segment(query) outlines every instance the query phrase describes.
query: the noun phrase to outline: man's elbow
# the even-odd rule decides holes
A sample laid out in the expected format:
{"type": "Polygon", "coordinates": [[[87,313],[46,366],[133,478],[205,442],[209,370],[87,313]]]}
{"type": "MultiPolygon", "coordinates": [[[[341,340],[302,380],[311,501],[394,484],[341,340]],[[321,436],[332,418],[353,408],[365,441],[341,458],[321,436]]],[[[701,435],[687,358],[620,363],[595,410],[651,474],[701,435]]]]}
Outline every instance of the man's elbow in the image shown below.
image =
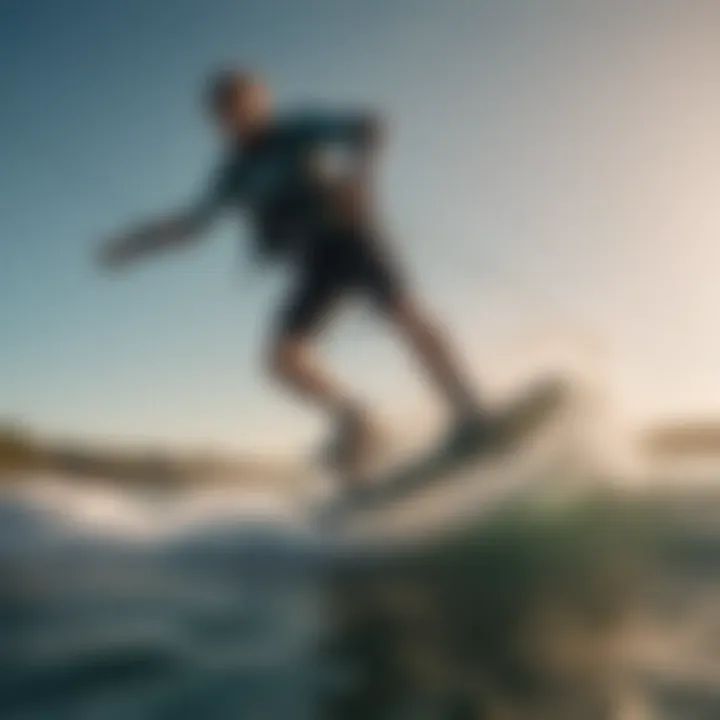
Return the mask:
{"type": "Polygon", "coordinates": [[[381,145],[384,140],[385,134],[385,127],[383,122],[380,117],[374,114],[368,114],[363,117],[361,121],[360,134],[360,140],[363,146],[371,149],[376,148],[381,145]]]}

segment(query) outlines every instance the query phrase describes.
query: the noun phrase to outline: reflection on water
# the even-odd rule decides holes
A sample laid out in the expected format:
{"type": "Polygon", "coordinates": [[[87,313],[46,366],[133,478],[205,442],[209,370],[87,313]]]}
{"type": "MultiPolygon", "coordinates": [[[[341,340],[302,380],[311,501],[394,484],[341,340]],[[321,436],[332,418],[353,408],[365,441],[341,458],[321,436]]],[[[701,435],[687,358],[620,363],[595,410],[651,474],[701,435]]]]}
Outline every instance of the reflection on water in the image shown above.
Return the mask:
{"type": "Polygon", "coordinates": [[[707,503],[699,503],[710,518],[699,532],[695,505],[632,503],[598,498],[572,507],[514,510],[478,528],[393,552],[361,554],[324,543],[291,521],[283,508],[222,493],[165,501],[122,496],[116,492],[49,485],[3,496],[0,506],[0,636],[0,716],[4,719],[283,718],[569,718],[720,718],[720,701],[712,689],[718,687],[720,611],[720,553],[707,503]]]}

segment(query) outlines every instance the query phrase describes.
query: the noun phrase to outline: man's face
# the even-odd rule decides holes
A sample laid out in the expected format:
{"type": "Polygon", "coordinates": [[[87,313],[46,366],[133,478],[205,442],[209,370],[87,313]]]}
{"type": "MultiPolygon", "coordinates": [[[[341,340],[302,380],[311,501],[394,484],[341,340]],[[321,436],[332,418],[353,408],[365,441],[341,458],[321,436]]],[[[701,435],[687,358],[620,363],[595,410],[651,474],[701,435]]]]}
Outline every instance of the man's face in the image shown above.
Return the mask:
{"type": "Polygon", "coordinates": [[[268,120],[271,112],[271,101],[270,94],[265,84],[259,80],[253,80],[244,82],[238,82],[229,93],[221,107],[217,108],[216,119],[223,133],[232,136],[249,137],[268,120]]]}

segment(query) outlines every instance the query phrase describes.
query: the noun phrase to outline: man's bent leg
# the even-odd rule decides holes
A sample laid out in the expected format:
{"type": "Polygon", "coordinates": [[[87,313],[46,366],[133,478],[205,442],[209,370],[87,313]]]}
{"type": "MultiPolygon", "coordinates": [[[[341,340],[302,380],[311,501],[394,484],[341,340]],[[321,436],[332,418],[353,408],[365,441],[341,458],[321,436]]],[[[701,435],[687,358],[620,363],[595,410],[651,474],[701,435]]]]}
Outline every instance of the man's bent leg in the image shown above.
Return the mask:
{"type": "Polygon", "coordinates": [[[477,417],[480,409],[479,402],[469,380],[465,377],[455,356],[450,342],[442,328],[408,296],[393,300],[387,310],[390,318],[414,351],[424,369],[435,385],[445,397],[452,409],[460,419],[477,417]]]}
{"type": "Polygon", "coordinates": [[[335,418],[354,406],[340,385],[318,362],[310,341],[305,337],[286,334],[281,334],[274,342],[268,363],[272,376],[296,394],[322,409],[335,418]]]}
{"type": "Polygon", "coordinates": [[[325,411],[330,417],[335,428],[335,435],[324,454],[326,461],[349,476],[362,471],[364,465],[381,447],[380,435],[369,419],[363,407],[347,394],[338,382],[318,363],[309,340],[291,335],[281,335],[276,341],[270,357],[270,366],[273,376],[296,394],[325,411]]]}

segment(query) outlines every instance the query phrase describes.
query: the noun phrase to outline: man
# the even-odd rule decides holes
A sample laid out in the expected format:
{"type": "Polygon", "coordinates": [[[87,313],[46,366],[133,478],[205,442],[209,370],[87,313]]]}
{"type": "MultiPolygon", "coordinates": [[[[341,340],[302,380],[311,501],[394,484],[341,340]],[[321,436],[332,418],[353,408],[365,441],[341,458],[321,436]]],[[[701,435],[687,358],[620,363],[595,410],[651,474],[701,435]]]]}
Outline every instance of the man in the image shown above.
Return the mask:
{"type": "Polygon", "coordinates": [[[377,119],[363,115],[308,114],[293,116],[275,115],[266,83],[254,74],[230,71],[211,77],[206,100],[212,118],[228,143],[227,158],[207,196],[187,210],[140,227],[111,240],[101,251],[101,262],[114,269],[153,252],[197,240],[220,210],[232,206],[245,210],[253,227],[259,257],[291,263],[296,270],[296,284],[279,310],[268,360],[269,371],[285,386],[326,412],[339,433],[332,445],[331,458],[347,471],[357,470],[376,447],[377,434],[363,406],[316,363],[312,350],[313,338],[338,300],[351,293],[366,296],[414,352],[427,375],[448,403],[455,419],[448,442],[460,446],[480,440],[486,427],[471,389],[462,377],[443,334],[412,293],[379,237],[369,198],[373,161],[382,137],[377,119]],[[349,157],[350,167],[342,174],[330,174],[319,162],[323,148],[338,146],[349,157]]]}

